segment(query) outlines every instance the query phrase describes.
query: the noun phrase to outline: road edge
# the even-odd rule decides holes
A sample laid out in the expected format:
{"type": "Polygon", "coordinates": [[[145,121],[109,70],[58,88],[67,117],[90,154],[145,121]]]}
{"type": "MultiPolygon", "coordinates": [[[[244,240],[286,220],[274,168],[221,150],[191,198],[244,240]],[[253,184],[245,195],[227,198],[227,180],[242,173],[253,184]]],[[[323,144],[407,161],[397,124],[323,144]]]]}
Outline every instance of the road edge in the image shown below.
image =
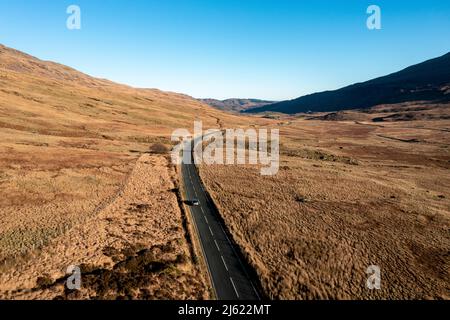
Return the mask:
{"type": "MultiPolygon", "coordinates": [[[[196,223],[192,216],[192,213],[189,207],[182,201],[180,203],[180,209],[186,218],[186,231],[190,234],[191,242],[195,256],[192,257],[194,261],[198,266],[201,272],[205,275],[205,279],[210,296],[210,300],[218,300],[216,290],[213,283],[212,279],[212,275],[209,268],[206,258],[202,243],[199,238],[199,234],[196,223]]],[[[182,199],[187,199],[184,184],[182,180],[182,169],[181,165],[175,166],[177,174],[177,178],[179,179],[179,192],[182,199]]]]}
{"type": "Polygon", "coordinates": [[[246,256],[242,251],[242,249],[236,241],[233,235],[229,230],[222,215],[221,214],[219,209],[203,181],[198,167],[195,163],[194,167],[200,180],[201,186],[207,198],[215,212],[218,219],[221,227],[228,238],[232,244],[232,248],[235,253],[239,259],[244,271],[252,286],[256,294],[260,300],[267,300],[267,298],[262,287],[260,279],[256,271],[248,260],[246,256]]]}

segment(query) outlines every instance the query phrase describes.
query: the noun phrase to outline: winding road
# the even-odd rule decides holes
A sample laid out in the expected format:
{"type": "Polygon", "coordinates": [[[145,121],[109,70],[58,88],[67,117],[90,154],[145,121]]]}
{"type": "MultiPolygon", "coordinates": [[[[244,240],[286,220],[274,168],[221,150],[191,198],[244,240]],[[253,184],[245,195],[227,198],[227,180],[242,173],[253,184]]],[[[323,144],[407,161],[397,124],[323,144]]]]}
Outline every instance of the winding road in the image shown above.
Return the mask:
{"type": "MultiPolygon", "coordinates": [[[[182,162],[181,170],[186,196],[188,200],[199,199],[199,206],[190,206],[190,210],[206,262],[215,294],[218,300],[260,300],[258,293],[250,278],[248,269],[239,256],[235,247],[228,237],[225,231],[215,205],[209,199],[200,178],[195,164],[186,164],[182,162]]],[[[192,145],[202,142],[199,138],[186,142],[192,145]]],[[[186,148],[187,144],[183,150],[191,150],[191,148],[186,148]]],[[[193,160],[194,155],[192,151],[191,156],[191,160],[193,160]]]]}

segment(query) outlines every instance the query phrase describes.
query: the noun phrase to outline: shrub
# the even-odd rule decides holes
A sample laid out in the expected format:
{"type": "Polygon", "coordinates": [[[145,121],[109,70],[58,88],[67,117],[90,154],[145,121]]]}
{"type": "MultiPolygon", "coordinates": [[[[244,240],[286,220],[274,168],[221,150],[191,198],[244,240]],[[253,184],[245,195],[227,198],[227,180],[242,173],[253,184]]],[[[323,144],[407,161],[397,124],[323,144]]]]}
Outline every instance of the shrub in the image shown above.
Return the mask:
{"type": "Polygon", "coordinates": [[[150,148],[150,152],[157,154],[167,154],[169,151],[168,147],[165,145],[161,143],[154,143],[150,148]]]}

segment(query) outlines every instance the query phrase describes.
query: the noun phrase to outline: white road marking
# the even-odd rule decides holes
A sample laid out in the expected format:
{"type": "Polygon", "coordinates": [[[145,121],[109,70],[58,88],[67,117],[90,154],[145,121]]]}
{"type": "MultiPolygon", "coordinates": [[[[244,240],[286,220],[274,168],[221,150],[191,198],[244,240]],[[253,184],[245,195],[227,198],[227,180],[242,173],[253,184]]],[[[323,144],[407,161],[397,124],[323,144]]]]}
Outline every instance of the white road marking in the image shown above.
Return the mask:
{"type": "MultiPolygon", "coordinates": [[[[249,275],[247,273],[243,264],[236,251],[222,225],[221,223],[220,225],[221,229],[226,238],[227,241],[232,249],[233,252],[240,264],[246,274],[247,278],[250,279],[249,275]]],[[[260,301],[260,299],[261,299],[253,283],[254,282],[250,280],[251,285],[254,292],[260,301]]]]}
{"type": "MultiPolygon", "coordinates": [[[[199,240],[202,250],[202,254],[206,263],[209,274],[212,275],[210,264],[207,256],[206,253],[203,243],[200,238],[200,235],[197,224],[194,217],[193,221],[194,223],[194,228],[195,228],[197,233],[199,236],[199,240]]],[[[211,280],[213,290],[215,294],[216,297],[217,295],[217,290],[213,280],[212,282],[211,280]]],[[[190,209],[192,214],[193,214],[192,210],[190,209]]]]}
{"type": "Polygon", "coordinates": [[[204,218],[207,224],[209,224],[208,220],[206,216],[204,216],[204,218]]]}
{"type": "Polygon", "coordinates": [[[219,246],[216,240],[214,240],[216,246],[219,252],[220,251],[221,251],[219,246]]]}
{"type": "Polygon", "coordinates": [[[230,279],[234,289],[237,296],[237,298],[239,298],[239,294],[234,283],[233,279],[230,277],[230,279]]]}
{"type": "MultiPolygon", "coordinates": [[[[249,277],[245,269],[241,260],[238,255],[225,230],[221,223],[218,223],[221,229],[236,258],[237,258],[253,288],[254,291],[259,300],[260,298],[257,291],[249,277]]],[[[191,175],[191,167],[187,165],[187,172],[194,192],[197,197],[197,193],[195,185],[192,179],[193,175],[197,182],[199,180],[197,171],[195,174],[191,175]]],[[[205,258],[208,269],[210,275],[212,275],[208,258],[204,249],[203,243],[200,238],[200,242],[202,249],[202,254],[205,258]]],[[[211,235],[214,237],[211,227],[210,227],[204,211],[200,205],[200,208],[208,225],[211,235]]],[[[240,297],[234,282],[232,278],[229,277],[238,299],[240,297]]],[[[199,192],[204,191],[202,192],[206,193],[206,189],[200,179],[199,185],[200,184],[199,192]]],[[[206,203],[210,205],[210,206],[214,206],[213,202],[206,196],[206,203]]],[[[229,273],[228,267],[225,261],[223,256],[221,254],[221,258],[226,269],[229,273]]],[[[194,224],[198,235],[201,238],[199,231],[194,219],[194,224]]],[[[214,282],[212,281],[213,290],[214,290],[217,297],[217,293],[214,282]]],[[[216,245],[219,250],[218,243],[214,240],[216,245]]],[[[191,207],[191,213],[193,214],[191,207]]]]}
{"type": "Polygon", "coordinates": [[[226,263],[223,256],[221,256],[223,263],[227,271],[229,271],[226,263]]]}

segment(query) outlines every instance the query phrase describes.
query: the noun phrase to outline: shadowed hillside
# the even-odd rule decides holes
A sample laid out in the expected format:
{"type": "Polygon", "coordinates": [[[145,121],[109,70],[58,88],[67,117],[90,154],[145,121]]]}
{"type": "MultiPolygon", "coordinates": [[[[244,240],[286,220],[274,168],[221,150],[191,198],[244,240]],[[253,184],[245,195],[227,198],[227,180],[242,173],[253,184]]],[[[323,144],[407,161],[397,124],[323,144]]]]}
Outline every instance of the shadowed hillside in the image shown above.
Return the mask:
{"type": "Polygon", "coordinates": [[[270,112],[278,112],[290,114],[305,112],[326,112],[353,109],[368,108],[382,104],[390,104],[414,101],[449,102],[450,98],[449,90],[450,86],[450,52],[444,56],[415,65],[393,74],[362,83],[355,84],[338,90],[317,93],[301,97],[297,99],[277,103],[244,111],[249,113],[270,112]]]}
{"type": "Polygon", "coordinates": [[[256,99],[229,99],[225,100],[207,99],[198,99],[201,101],[211,106],[221,110],[228,111],[234,111],[238,112],[247,110],[247,109],[260,107],[274,103],[272,101],[268,101],[256,99]]]}

